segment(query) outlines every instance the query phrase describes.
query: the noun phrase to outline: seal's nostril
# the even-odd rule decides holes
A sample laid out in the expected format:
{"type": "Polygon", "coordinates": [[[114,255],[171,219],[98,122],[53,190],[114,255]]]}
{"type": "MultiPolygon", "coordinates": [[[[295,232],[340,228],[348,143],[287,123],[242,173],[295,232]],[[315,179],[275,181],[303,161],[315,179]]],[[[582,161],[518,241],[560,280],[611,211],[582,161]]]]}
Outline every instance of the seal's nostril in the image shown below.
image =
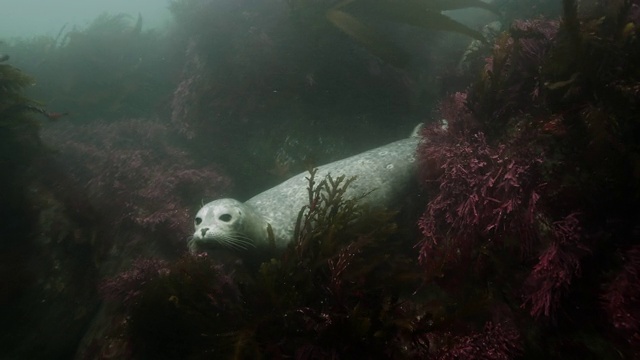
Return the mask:
{"type": "Polygon", "coordinates": [[[208,231],[208,228],[202,228],[201,231],[201,233],[203,237],[205,236],[207,231],[208,231]]]}

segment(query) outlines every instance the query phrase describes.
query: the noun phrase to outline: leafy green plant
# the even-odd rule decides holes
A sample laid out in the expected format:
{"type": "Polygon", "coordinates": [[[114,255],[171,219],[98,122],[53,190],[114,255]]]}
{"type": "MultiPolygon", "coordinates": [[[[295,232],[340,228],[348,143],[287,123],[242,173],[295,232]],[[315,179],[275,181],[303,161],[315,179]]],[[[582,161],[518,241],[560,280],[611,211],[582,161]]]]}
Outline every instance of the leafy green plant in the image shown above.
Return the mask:
{"type": "Polygon", "coordinates": [[[23,93],[25,88],[34,84],[34,79],[24,73],[11,65],[0,62],[0,124],[4,127],[8,126],[12,123],[17,123],[20,113],[24,111],[28,106],[33,105],[33,102],[26,97],[23,93]]]}
{"type": "Polygon", "coordinates": [[[3,174],[9,175],[13,172],[9,169],[24,163],[36,150],[40,144],[38,136],[39,124],[31,115],[34,111],[36,103],[24,94],[25,89],[35,83],[33,79],[14,66],[0,62],[0,166],[3,170],[3,174]]]}

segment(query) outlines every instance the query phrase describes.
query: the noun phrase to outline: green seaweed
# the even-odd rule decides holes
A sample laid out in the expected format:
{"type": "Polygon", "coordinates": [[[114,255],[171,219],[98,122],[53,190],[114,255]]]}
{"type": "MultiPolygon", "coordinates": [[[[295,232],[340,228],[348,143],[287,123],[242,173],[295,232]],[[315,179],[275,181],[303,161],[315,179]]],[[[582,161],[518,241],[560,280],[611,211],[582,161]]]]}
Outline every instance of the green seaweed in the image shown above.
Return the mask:
{"type": "Polygon", "coordinates": [[[36,103],[23,94],[26,88],[34,84],[34,79],[12,65],[0,63],[0,166],[5,174],[10,174],[13,167],[26,165],[28,159],[35,154],[40,146],[39,133],[39,124],[31,115],[34,111],[36,103]]]}
{"type": "Polygon", "coordinates": [[[25,88],[34,84],[34,80],[23,72],[9,64],[0,64],[0,125],[5,126],[11,126],[22,122],[22,111],[26,108],[34,103],[23,94],[25,88]]]}

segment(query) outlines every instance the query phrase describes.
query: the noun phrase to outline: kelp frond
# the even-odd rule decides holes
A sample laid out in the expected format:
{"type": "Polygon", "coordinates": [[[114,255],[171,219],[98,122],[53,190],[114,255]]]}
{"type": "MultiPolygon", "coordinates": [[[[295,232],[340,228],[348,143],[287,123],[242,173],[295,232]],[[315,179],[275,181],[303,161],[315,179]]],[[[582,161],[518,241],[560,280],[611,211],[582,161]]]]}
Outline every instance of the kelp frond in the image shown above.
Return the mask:
{"type": "Polygon", "coordinates": [[[481,33],[466,26],[441,13],[443,11],[470,8],[480,8],[500,15],[499,11],[492,5],[478,0],[457,0],[453,1],[435,0],[403,0],[399,1],[383,0],[346,0],[330,7],[322,7],[322,3],[313,2],[305,0],[290,0],[289,4],[293,13],[307,18],[303,22],[316,24],[319,18],[324,18],[335,27],[346,34],[373,54],[395,66],[402,67],[406,65],[408,57],[404,52],[383,35],[366,23],[381,22],[388,22],[418,27],[424,29],[459,33],[484,42],[485,40],[481,33]]]}
{"type": "MultiPolygon", "coordinates": [[[[453,10],[475,7],[486,7],[487,4],[480,1],[456,1],[451,3],[447,1],[435,1],[413,0],[396,1],[382,0],[360,0],[366,7],[365,13],[370,16],[375,20],[389,21],[401,24],[405,24],[430,30],[436,30],[460,33],[481,41],[485,40],[483,36],[478,32],[456,21],[441,13],[442,11],[453,10]]],[[[491,11],[499,15],[498,11],[494,7],[489,7],[491,11]]]]}
{"type": "MultiPolygon", "coordinates": [[[[434,4],[433,7],[441,11],[450,10],[454,10],[470,8],[478,8],[486,10],[492,12],[497,15],[501,17],[501,14],[497,7],[492,4],[483,1],[477,0],[431,0],[433,1],[426,1],[434,4]]],[[[417,0],[416,2],[421,3],[426,2],[417,0]]]]}
{"type": "Polygon", "coordinates": [[[402,67],[407,64],[407,58],[403,54],[403,50],[398,47],[375,29],[363,23],[353,16],[346,12],[335,9],[330,9],[326,15],[327,19],[337,28],[365,47],[372,54],[394,65],[402,67]]]}

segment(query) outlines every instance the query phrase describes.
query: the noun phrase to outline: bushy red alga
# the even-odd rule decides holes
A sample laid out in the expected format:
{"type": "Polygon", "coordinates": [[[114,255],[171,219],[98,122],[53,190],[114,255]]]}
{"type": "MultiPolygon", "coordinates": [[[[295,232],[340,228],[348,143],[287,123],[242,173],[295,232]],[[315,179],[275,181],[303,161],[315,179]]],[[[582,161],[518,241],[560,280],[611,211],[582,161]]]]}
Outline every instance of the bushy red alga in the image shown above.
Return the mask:
{"type": "Polygon", "coordinates": [[[418,224],[425,238],[420,244],[420,261],[428,267],[441,262],[468,259],[473,249],[480,243],[500,245],[517,241],[523,250],[528,249],[537,236],[535,229],[535,217],[540,188],[544,186],[537,175],[536,168],[542,161],[543,155],[532,148],[514,150],[512,146],[500,143],[495,145],[488,144],[484,133],[461,127],[460,118],[448,120],[445,126],[438,124],[427,127],[423,133],[425,140],[417,150],[423,165],[426,190],[433,196],[429,202],[418,224]],[[434,173],[440,174],[437,179],[430,179],[434,173]]]}
{"type": "Polygon", "coordinates": [[[128,119],[115,122],[95,121],[84,125],[56,124],[43,131],[44,142],[61,152],[53,159],[59,162],[68,178],[78,190],[86,193],[90,202],[116,225],[132,225],[154,231],[164,230],[180,236],[190,232],[191,218],[194,209],[202,200],[220,197],[230,186],[230,181],[216,166],[199,164],[172,133],[169,127],[157,120],[128,119]]]}
{"type": "Polygon", "coordinates": [[[616,330],[636,351],[636,355],[640,355],[640,245],[635,245],[622,254],[623,266],[613,278],[613,280],[606,285],[602,298],[603,306],[610,323],[616,330]]]}
{"type": "Polygon", "coordinates": [[[439,360],[508,360],[516,358],[522,351],[522,342],[518,331],[513,324],[505,323],[494,323],[488,320],[485,324],[482,330],[465,335],[455,336],[448,334],[444,334],[439,341],[446,341],[446,345],[441,349],[437,353],[433,358],[439,360]]]}
{"type": "Polygon", "coordinates": [[[637,0],[589,4],[600,10],[592,13],[574,0],[562,0],[563,15],[560,20],[516,20],[496,40],[479,79],[466,90],[441,101],[437,123],[427,125],[423,131],[424,140],[418,149],[422,179],[428,202],[418,223],[423,236],[418,246],[427,281],[435,280],[454,308],[468,302],[488,313],[497,302],[510,308],[510,317],[523,335],[527,357],[572,358],[576,356],[598,358],[637,358],[639,353],[639,284],[640,261],[638,221],[640,217],[639,196],[638,98],[640,53],[637,0]]]}

